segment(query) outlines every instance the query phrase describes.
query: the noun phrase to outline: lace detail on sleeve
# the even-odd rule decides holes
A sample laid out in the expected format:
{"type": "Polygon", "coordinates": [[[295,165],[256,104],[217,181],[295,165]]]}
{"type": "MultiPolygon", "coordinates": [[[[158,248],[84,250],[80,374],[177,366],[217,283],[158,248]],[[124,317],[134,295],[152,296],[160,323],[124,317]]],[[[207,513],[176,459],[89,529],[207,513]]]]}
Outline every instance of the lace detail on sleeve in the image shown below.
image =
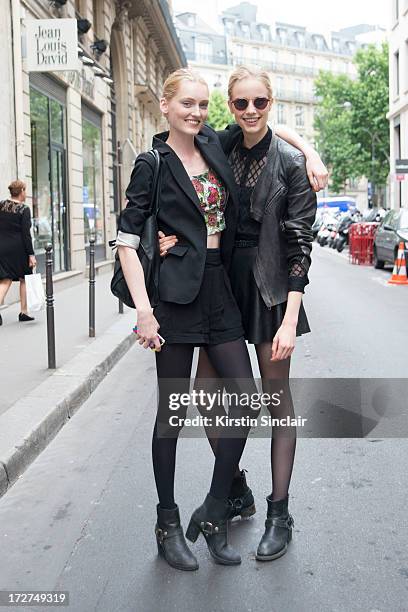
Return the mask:
{"type": "Polygon", "coordinates": [[[289,272],[289,277],[294,278],[303,278],[308,275],[303,265],[298,261],[294,261],[291,266],[289,272]]]}

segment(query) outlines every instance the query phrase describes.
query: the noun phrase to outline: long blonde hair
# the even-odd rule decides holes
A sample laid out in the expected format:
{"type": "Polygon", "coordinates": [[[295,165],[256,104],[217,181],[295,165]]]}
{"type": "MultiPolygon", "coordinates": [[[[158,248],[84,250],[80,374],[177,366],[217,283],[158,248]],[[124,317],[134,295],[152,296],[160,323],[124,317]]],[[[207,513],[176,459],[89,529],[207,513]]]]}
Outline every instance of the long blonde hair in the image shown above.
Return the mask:
{"type": "Polygon", "coordinates": [[[191,82],[198,82],[205,85],[208,89],[208,85],[204,78],[197,72],[189,68],[181,68],[171,73],[164,82],[163,87],[162,96],[168,101],[172,99],[176,95],[179,88],[180,84],[183,80],[187,80],[191,82]]]}
{"type": "Polygon", "coordinates": [[[246,78],[253,78],[257,79],[263,83],[267,90],[269,99],[270,98],[271,102],[273,99],[273,93],[271,81],[268,72],[256,66],[240,65],[234,69],[229,78],[228,85],[228,96],[231,101],[232,97],[232,91],[236,83],[246,78]]]}

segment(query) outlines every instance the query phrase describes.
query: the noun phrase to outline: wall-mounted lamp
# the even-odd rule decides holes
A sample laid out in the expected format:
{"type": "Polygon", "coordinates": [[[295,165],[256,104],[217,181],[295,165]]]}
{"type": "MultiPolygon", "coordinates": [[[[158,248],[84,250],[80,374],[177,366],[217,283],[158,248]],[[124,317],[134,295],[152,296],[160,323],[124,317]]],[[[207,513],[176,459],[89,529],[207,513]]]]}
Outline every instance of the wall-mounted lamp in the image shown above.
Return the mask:
{"type": "Polygon", "coordinates": [[[91,46],[91,48],[94,52],[95,56],[99,59],[103,53],[105,53],[108,47],[108,44],[106,40],[100,39],[94,42],[91,46]]]}
{"type": "Polygon", "coordinates": [[[80,18],[82,19],[77,19],[77,27],[78,33],[79,35],[83,35],[87,33],[90,29],[92,26],[91,22],[89,20],[80,18]]]}

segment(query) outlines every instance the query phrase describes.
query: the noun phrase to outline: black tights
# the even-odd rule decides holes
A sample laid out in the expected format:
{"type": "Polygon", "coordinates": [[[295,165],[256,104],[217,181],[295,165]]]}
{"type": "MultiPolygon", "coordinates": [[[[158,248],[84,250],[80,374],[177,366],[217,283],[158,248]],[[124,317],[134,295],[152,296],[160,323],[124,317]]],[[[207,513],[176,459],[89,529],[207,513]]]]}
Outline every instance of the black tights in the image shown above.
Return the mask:
{"type": "MultiPolygon", "coordinates": [[[[293,467],[296,445],[296,429],[291,427],[289,431],[279,426],[274,426],[271,438],[271,450],[272,500],[284,499],[288,493],[293,467]]],[[[282,401],[280,407],[270,407],[271,416],[278,418],[289,416],[293,419],[294,415],[293,404],[288,382],[290,367],[290,358],[282,361],[274,362],[270,361],[271,353],[271,342],[255,345],[264,393],[272,394],[284,388],[286,401],[282,401]]],[[[197,371],[197,379],[204,379],[207,387],[207,381],[211,381],[214,391],[221,386],[216,380],[218,374],[208,357],[207,349],[201,349],[197,371]]],[[[217,455],[218,443],[218,432],[213,429],[207,428],[206,433],[213,452],[217,455]]],[[[196,388],[201,387],[201,381],[197,380],[196,388]]],[[[235,475],[240,474],[238,466],[235,475]]],[[[223,413],[223,407],[217,408],[223,413]]]]}
{"type": "MultiPolygon", "coordinates": [[[[162,351],[156,354],[156,361],[159,390],[158,412],[153,433],[152,447],[153,469],[161,508],[175,508],[174,493],[174,481],[177,441],[181,428],[171,427],[171,436],[165,434],[169,416],[175,414],[179,417],[184,417],[186,410],[179,410],[175,413],[169,410],[169,393],[188,393],[189,387],[194,346],[187,344],[168,344],[163,347],[162,351]],[[178,379],[173,382],[168,379],[178,379]]],[[[218,377],[229,380],[225,385],[228,392],[242,392],[249,393],[256,392],[248,351],[244,339],[206,347],[206,354],[218,377]]],[[[228,497],[233,477],[242,454],[249,428],[242,428],[238,438],[218,436],[217,441],[217,450],[210,492],[215,498],[222,499],[228,497]]]]}

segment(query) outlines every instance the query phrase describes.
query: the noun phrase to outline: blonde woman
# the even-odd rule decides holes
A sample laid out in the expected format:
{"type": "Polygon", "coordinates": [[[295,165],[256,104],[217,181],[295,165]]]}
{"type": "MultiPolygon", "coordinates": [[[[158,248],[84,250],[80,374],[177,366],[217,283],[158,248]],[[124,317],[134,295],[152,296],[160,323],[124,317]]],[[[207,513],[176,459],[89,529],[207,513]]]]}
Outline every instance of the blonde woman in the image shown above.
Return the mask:
{"type": "MultiPolygon", "coordinates": [[[[264,391],[271,394],[283,390],[285,399],[278,408],[270,408],[273,417],[295,416],[288,383],[291,357],[294,350],[296,337],[311,331],[301,300],[308,278],[312,240],[311,227],[315,218],[316,204],[315,193],[326,183],[327,173],[316,153],[291,131],[284,132],[285,138],[304,148],[309,157],[309,168],[307,173],[304,155],[272,132],[268,125],[268,118],[273,102],[272,86],[268,74],[257,67],[239,66],[230,76],[228,90],[228,105],[237,122],[218,134],[222,147],[229,160],[238,192],[238,218],[229,275],[233,292],[241,312],[246,340],[255,346],[264,391]]],[[[292,536],[293,519],[288,510],[289,488],[296,448],[296,429],[273,426],[271,441],[271,492],[267,499],[267,517],[264,532],[255,557],[262,561],[274,560],[285,553],[292,536]]],[[[233,515],[249,516],[255,512],[254,499],[243,472],[238,467],[230,493],[234,506],[233,515]]],[[[197,378],[217,378],[217,372],[208,359],[205,348],[201,348],[197,378]]],[[[160,238],[161,252],[165,252],[177,243],[178,236],[174,235],[160,238]]],[[[217,438],[209,440],[215,453],[217,450],[217,438]]],[[[205,133],[212,133],[207,127],[205,133]]]]}
{"type": "MultiPolygon", "coordinates": [[[[155,533],[159,552],[171,566],[181,570],[197,570],[198,562],[186,543],[174,494],[174,483],[177,440],[187,408],[182,407],[175,413],[170,411],[169,393],[188,393],[194,346],[204,346],[210,362],[220,376],[230,380],[231,390],[238,391],[245,380],[249,381],[246,391],[256,392],[239,311],[223,266],[229,264],[234,243],[236,214],[235,183],[231,169],[214,133],[202,134],[202,129],[207,118],[209,93],[207,84],[200,76],[187,69],[180,69],[169,76],[164,85],[160,107],[169,124],[169,131],[154,137],[153,146],[160,155],[160,193],[157,220],[159,229],[165,233],[178,235],[178,244],[170,249],[160,268],[159,288],[160,300],[153,312],[147,295],[142,267],[136,252],[151,205],[153,168],[150,155],[138,155],[126,193],[128,203],[120,218],[117,246],[124,274],[137,311],[137,327],[141,345],[155,348],[159,393],[159,403],[152,444],[153,467],[159,500],[155,533]],[[178,416],[176,426],[170,426],[169,417],[178,416]],[[166,344],[160,347],[158,329],[166,344]]],[[[219,439],[210,493],[193,515],[187,535],[194,541],[202,532],[214,561],[226,565],[235,565],[241,562],[239,554],[229,545],[227,530],[231,507],[228,497],[232,480],[246,441],[247,429],[243,428],[239,437],[219,439]]]]}

